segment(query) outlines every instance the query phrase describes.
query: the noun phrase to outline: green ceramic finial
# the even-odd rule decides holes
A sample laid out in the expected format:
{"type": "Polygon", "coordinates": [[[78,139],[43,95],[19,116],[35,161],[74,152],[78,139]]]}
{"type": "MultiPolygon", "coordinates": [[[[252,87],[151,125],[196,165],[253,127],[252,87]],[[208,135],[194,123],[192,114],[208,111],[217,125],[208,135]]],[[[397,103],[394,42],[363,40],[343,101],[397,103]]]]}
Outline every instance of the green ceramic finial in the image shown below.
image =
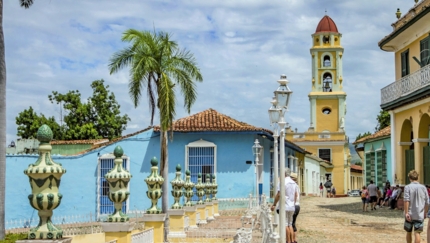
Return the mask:
{"type": "Polygon", "coordinates": [[[48,125],[44,124],[38,130],[37,135],[37,139],[42,143],[48,143],[52,140],[53,136],[53,132],[52,131],[48,125]]]}
{"type": "Polygon", "coordinates": [[[157,166],[158,165],[158,161],[156,157],[154,156],[151,160],[151,165],[153,166],[157,166]]]}
{"type": "Polygon", "coordinates": [[[181,171],[181,167],[179,163],[176,167],[176,171],[179,172],[181,171]]]}
{"type": "Polygon", "coordinates": [[[216,178],[215,174],[212,174],[212,178],[215,179],[216,178]]]}
{"type": "Polygon", "coordinates": [[[121,146],[118,145],[114,150],[114,154],[116,158],[121,158],[123,156],[124,152],[121,146]]]}
{"type": "Polygon", "coordinates": [[[198,175],[198,178],[201,178],[202,176],[200,172],[198,175]]]}
{"type": "Polygon", "coordinates": [[[185,176],[190,176],[191,174],[189,170],[186,170],[185,174],[187,175],[185,176]]]}

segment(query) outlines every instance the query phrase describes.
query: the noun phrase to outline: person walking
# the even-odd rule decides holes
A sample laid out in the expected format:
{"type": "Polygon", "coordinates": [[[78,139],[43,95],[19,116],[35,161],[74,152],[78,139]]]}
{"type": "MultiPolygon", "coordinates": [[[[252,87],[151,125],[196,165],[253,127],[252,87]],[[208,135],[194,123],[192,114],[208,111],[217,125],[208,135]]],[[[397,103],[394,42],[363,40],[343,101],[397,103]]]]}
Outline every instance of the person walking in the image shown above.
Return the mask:
{"type": "Polygon", "coordinates": [[[412,170],[408,173],[408,177],[410,181],[410,184],[406,185],[404,189],[404,210],[405,218],[404,229],[407,233],[406,232],[406,237],[407,243],[412,243],[412,230],[414,233],[415,243],[421,243],[420,234],[423,230],[424,222],[428,211],[429,197],[425,186],[419,183],[418,180],[419,175],[417,171],[412,170]]]}
{"type": "Polygon", "coordinates": [[[320,196],[323,197],[323,185],[321,181],[319,186],[320,192],[320,196]]]}
{"type": "MultiPolygon", "coordinates": [[[[300,189],[298,185],[297,184],[297,174],[293,172],[291,175],[292,180],[296,183],[296,188],[297,196],[295,204],[295,210],[293,215],[293,219],[292,226],[294,232],[293,235],[293,243],[297,243],[297,230],[296,223],[297,217],[300,211],[300,189]]],[[[319,186],[322,186],[322,182],[321,185],[319,186]]]]}
{"type": "Polygon", "coordinates": [[[332,184],[331,180],[329,180],[325,182],[324,186],[326,189],[327,193],[327,197],[330,198],[331,196],[331,188],[333,184],[332,184]]]}
{"type": "Polygon", "coordinates": [[[368,199],[367,201],[368,192],[366,186],[363,186],[362,189],[361,196],[363,207],[362,205],[363,209],[362,208],[363,212],[366,212],[367,211],[368,199]]]}
{"type": "Polygon", "coordinates": [[[377,196],[377,187],[373,182],[373,180],[370,180],[370,183],[367,188],[369,196],[369,203],[371,207],[371,210],[376,210],[377,196]]]}
{"type": "MultiPolygon", "coordinates": [[[[284,181],[285,185],[285,204],[286,218],[284,219],[279,219],[281,220],[285,220],[286,224],[286,235],[287,243],[293,243],[294,229],[293,231],[292,225],[293,219],[293,215],[295,211],[295,203],[297,199],[298,194],[296,190],[297,186],[297,184],[292,180],[290,176],[291,175],[291,171],[287,166],[285,169],[285,177],[284,181]]],[[[274,202],[271,208],[272,212],[275,209],[276,205],[279,200],[280,196],[280,182],[278,185],[277,190],[277,194],[276,194],[274,202]]]]}

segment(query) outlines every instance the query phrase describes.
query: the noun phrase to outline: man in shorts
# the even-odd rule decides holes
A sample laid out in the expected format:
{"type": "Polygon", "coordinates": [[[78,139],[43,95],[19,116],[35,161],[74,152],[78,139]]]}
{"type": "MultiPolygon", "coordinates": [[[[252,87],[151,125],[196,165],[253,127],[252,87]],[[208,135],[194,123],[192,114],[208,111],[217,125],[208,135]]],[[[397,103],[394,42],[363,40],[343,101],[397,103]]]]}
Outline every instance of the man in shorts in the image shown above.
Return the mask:
{"type": "Polygon", "coordinates": [[[324,187],[326,188],[327,192],[327,197],[330,198],[331,196],[331,188],[333,184],[332,184],[331,180],[329,180],[325,182],[324,187]]]}
{"type": "Polygon", "coordinates": [[[367,188],[369,196],[369,205],[371,206],[371,210],[376,210],[377,196],[377,187],[373,182],[373,180],[370,180],[370,183],[367,188]]]}
{"type": "Polygon", "coordinates": [[[421,243],[420,234],[423,230],[424,220],[428,211],[428,205],[429,197],[425,186],[418,182],[418,174],[415,170],[411,170],[408,174],[408,177],[411,183],[405,186],[404,191],[404,212],[405,216],[404,229],[407,233],[406,234],[406,239],[408,243],[412,243],[412,230],[414,233],[415,243],[421,243]]]}

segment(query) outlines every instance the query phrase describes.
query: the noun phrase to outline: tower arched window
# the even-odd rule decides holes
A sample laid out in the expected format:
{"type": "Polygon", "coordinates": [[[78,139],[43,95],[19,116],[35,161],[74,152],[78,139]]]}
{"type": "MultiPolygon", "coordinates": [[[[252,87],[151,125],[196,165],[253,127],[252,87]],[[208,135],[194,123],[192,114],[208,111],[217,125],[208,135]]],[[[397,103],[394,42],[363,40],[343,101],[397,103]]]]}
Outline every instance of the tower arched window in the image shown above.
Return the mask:
{"type": "Polygon", "coordinates": [[[323,76],[323,92],[332,92],[332,77],[330,73],[325,73],[323,76]]]}
{"type": "Polygon", "coordinates": [[[323,66],[326,67],[330,67],[331,65],[331,63],[330,56],[326,55],[327,56],[324,56],[323,66]]]}

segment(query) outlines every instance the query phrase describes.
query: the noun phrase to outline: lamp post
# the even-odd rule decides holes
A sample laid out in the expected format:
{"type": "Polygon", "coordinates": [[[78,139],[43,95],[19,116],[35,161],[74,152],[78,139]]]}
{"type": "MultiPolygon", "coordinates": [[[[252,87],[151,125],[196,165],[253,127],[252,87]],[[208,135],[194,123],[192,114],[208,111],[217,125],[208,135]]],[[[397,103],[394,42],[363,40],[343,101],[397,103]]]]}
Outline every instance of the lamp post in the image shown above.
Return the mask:
{"type": "Polygon", "coordinates": [[[259,156],[261,152],[261,146],[259,143],[258,139],[256,139],[253,146],[252,145],[252,150],[255,157],[255,164],[256,182],[256,187],[255,196],[257,196],[259,197],[262,192],[262,184],[261,180],[260,171],[261,171],[259,167],[260,166],[259,161],[259,156]]]}
{"type": "MultiPolygon", "coordinates": [[[[280,118],[280,109],[277,105],[278,103],[275,97],[274,96],[272,102],[272,106],[269,109],[269,116],[272,127],[273,125],[274,132],[273,136],[274,140],[274,145],[273,166],[273,185],[274,195],[276,195],[277,191],[278,179],[279,175],[278,170],[278,140],[279,136],[278,131],[278,124],[277,124],[280,118]]],[[[274,222],[276,226],[279,225],[279,218],[277,214],[275,214],[274,218],[274,222]]]]}
{"type": "Polygon", "coordinates": [[[285,215],[286,217],[285,208],[285,185],[284,181],[285,175],[285,130],[284,130],[286,123],[284,119],[284,115],[285,111],[288,111],[288,106],[289,102],[292,92],[287,85],[288,81],[286,75],[281,75],[280,79],[277,81],[280,85],[275,92],[275,97],[280,107],[279,111],[280,117],[278,123],[280,130],[280,189],[279,214],[280,222],[279,226],[280,234],[280,242],[286,242],[286,238],[285,215]]]}

